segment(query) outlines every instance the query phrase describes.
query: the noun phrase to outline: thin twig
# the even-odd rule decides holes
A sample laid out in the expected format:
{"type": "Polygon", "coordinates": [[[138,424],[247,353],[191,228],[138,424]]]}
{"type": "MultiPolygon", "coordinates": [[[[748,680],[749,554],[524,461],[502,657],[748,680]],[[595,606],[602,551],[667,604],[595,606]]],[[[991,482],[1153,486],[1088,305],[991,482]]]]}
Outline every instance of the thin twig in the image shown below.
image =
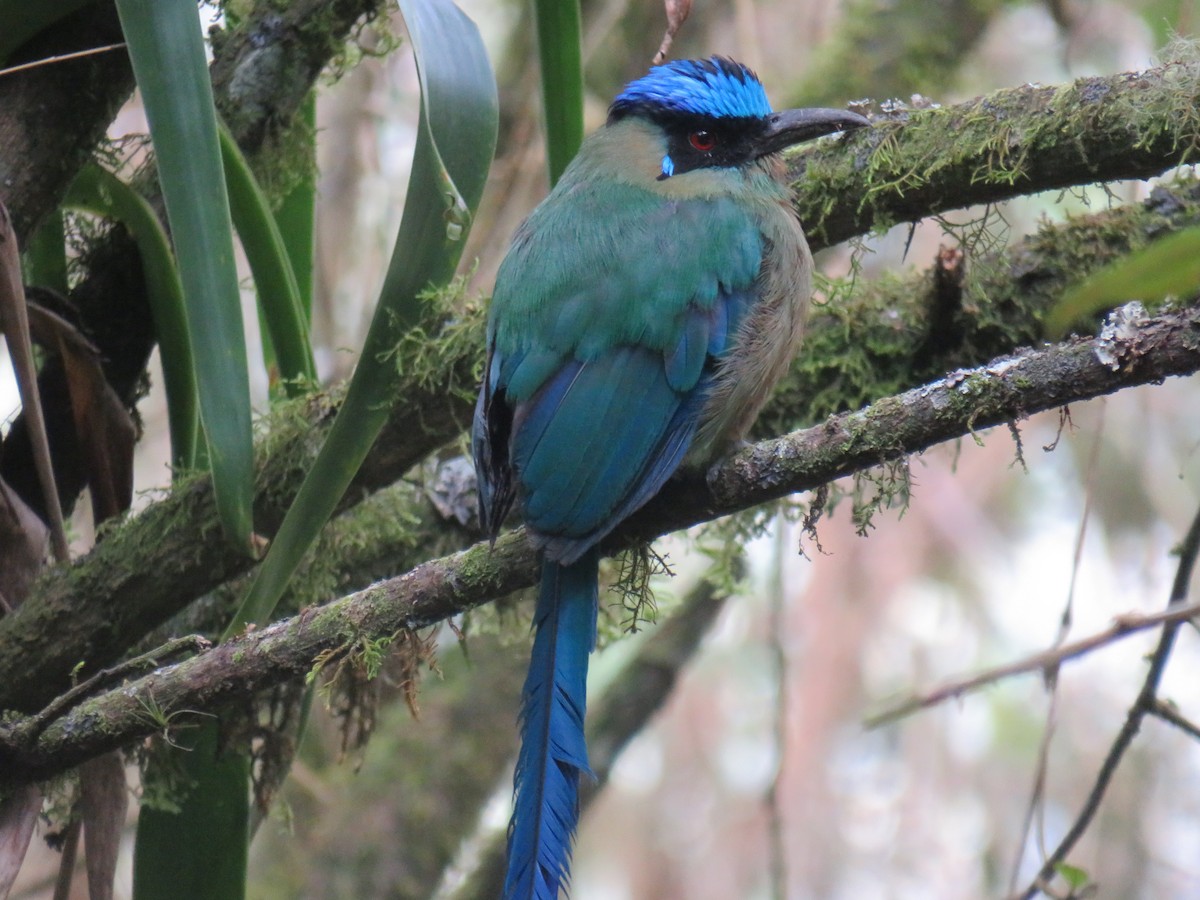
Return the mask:
{"type": "Polygon", "coordinates": [[[57,55],[6,68],[0,68],[0,77],[44,66],[95,55],[123,48],[127,46],[125,42],[111,44],[65,54],[57,55]]]}
{"type": "MultiPolygon", "coordinates": [[[[1180,560],[1166,611],[1158,616],[1164,625],[1157,648],[1152,656],[1149,669],[1140,691],[1097,774],[1096,780],[1072,826],[1022,895],[1022,900],[1031,900],[1052,881],[1060,864],[1086,831],[1095,815],[1119,763],[1132,743],[1146,715],[1154,713],[1157,705],[1157,689],[1174,645],[1175,638],[1182,623],[1196,614],[1197,603],[1182,606],[1200,548],[1200,511],[1198,511],[1180,548],[1180,560]]],[[[1143,617],[1147,621],[1156,617],[1143,617]]]]}
{"type": "Polygon", "coordinates": [[[783,515],[776,516],[774,555],[770,595],[768,647],[773,662],[776,685],[773,728],[776,756],[776,767],[764,799],[768,819],[770,896],[776,900],[784,900],[787,895],[787,875],[783,812],[780,796],[785,763],[788,757],[787,729],[789,701],[788,681],[789,673],[787,649],[785,645],[787,597],[783,575],[790,532],[783,515]]]}
{"type": "MultiPolygon", "coordinates": [[[[1043,859],[1046,855],[1044,800],[1048,770],[1050,749],[1056,729],[1059,698],[1059,667],[1055,665],[1045,671],[1045,681],[1050,694],[1045,726],[1039,745],[1035,779],[1011,871],[1008,892],[1015,893],[1019,881],[1021,865],[1029,839],[1030,829],[1036,818],[1037,830],[1037,844],[1043,859]]],[[[1104,413],[1107,407],[1102,398],[1096,431],[1089,451],[1086,469],[1084,506],[1076,535],[1068,593],[1053,647],[1060,648],[1068,636],[1073,620],[1073,609],[1079,573],[1082,565],[1082,556],[1095,493],[1100,449],[1104,432],[1104,413]]]]}
{"type": "Polygon", "coordinates": [[[868,717],[863,721],[866,727],[873,728],[886,724],[991,684],[1007,679],[1015,675],[1053,670],[1066,661],[1079,657],[1136,633],[1164,625],[1175,629],[1180,623],[1200,616],[1200,600],[1182,607],[1171,607],[1161,612],[1146,614],[1131,612],[1117,616],[1109,628],[1073,642],[1039,652],[1013,662],[985,670],[973,676],[953,680],[931,691],[904,700],[879,713],[868,717]]]}
{"type": "Polygon", "coordinates": [[[668,21],[667,27],[659,47],[652,60],[654,66],[662,65],[665,61],[675,37],[691,12],[692,6],[692,0],[665,0],[664,6],[668,21]]]}
{"type": "Polygon", "coordinates": [[[186,652],[199,653],[213,646],[209,640],[199,635],[186,635],[171,640],[152,650],[102,670],[59,696],[36,715],[23,724],[13,734],[18,743],[32,742],[53,722],[90,695],[111,682],[140,670],[159,668],[167,661],[186,652]]]}
{"type": "Polygon", "coordinates": [[[1200,740],[1200,727],[1182,715],[1172,703],[1157,698],[1148,713],[1175,726],[1193,738],[1200,740]]]}

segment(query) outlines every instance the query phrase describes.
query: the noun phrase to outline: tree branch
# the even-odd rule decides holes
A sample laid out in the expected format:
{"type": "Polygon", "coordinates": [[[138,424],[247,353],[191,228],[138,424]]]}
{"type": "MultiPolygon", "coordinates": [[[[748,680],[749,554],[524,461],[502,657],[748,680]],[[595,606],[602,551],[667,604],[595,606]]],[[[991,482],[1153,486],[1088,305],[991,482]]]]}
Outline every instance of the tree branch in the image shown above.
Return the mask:
{"type": "MultiPolygon", "coordinates": [[[[956,678],[937,688],[903,699],[864,719],[864,726],[871,729],[888,724],[922,710],[1017,675],[1036,672],[1047,673],[1057,670],[1063,662],[1080,657],[1142,631],[1165,625],[1174,625],[1200,616],[1200,603],[1194,602],[1178,608],[1173,606],[1157,613],[1147,614],[1132,612],[1117,616],[1108,628],[1082,638],[1037,652],[1012,662],[990,668],[971,676],[956,678]]],[[[1152,712],[1159,714],[1157,707],[1152,712]]]]}
{"type": "Polygon", "coordinates": [[[1015,196],[1091,183],[1148,178],[1200,156],[1200,57],[1173,61],[1141,72],[1079,79],[1069,85],[1042,87],[1030,85],[997,91],[969,102],[934,109],[890,111],[874,119],[873,126],[796,156],[791,169],[797,193],[796,203],[814,249],[835,244],[872,229],[918,220],[943,211],[997,202],[1015,196]]]}
{"type": "MultiPolygon", "coordinates": [[[[1068,272],[1080,277],[1118,252],[1157,234],[1200,221],[1195,184],[1147,203],[1048,230],[971,272],[975,282],[963,289],[978,307],[963,317],[972,329],[962,343],[914,367],[913,346],[925,341],[929,287],[923,275],[887,289],[865,288],[861,301],[814,320],[802,359],[760,419],[761,428],[777,433],[923,382],[941,365],[974,365],[1036,338],[1040,310],[1065,287],[1068,272]],[[856,308],[859,321],[845,321],[856,308]]],[[[109,664],[138,639],[214,586],[247,571],[249,563],[219,541],[209,483],[197,479],[115,530],[90,554],[71,566],[51,571],[17,613],[0,620],[0,707],[32,712],[67,686],[69,673],[82,661],[92,670],[109,664]]],[[[341,506],[347,509],[366,493],[394,480],[417,461],[458,434],[467,420],[483,343],[478,316],[460,321],[453,343],[445,340],[441,360],[423,367],[419,376],[398,384],[392,418],[341,506]]],[[[921,172],[937,172],[940,192],[926,193],[927,214],[970,200],[976,170],[945,143],[948,120],[923,114],[905,125],[885,124],[878,130],[890,138],[873,149],[867,143],[844,165],[855,179],[835,178],[826,183],[811,159],[798,204],[803,208],[828,208],[842,231],[861,232],[878,219],[877,209],[857,206],[871,185],[900,185],[912,180],[916,157],[897,154],[896,146],[928,147],[921,172]]],[[[272,425],[259,477],[255,516],[260,532],[273,532],[310,465],[336,406],[336,399],[320,394],[272,425]]],[[[1094,92],[1104,98],[1127,83],[1143,85],[1138,122],[1147,134],[1173,134],[1175,152],[1158,159],[1159,172],[1184,160],[1192,145],[1181,143],[1189,115],[1175,115],[1172,79],[1188,84],[1195,70],[1175,64],[1137,76],[1115,76],[1094,92]]],[[[1084,146],[1086,158],[1115,159],[1139,143],[1126,132],[1106,126],[1067,143],[1084,146]]],[[[1063,175],[1058,168],[1033,170],[1020,184],[998,184],[1005,196],[1060,185],[1063,175]]],[[[1008,92],[937,112],[970,118],[968,112],[998,108],[1008,92]]],[[[1076,170],[1079,180],[1130,175],[1110,168],[1076,170]]],[[[1041,116],[1066,128],[1074,112],[1046,109],[1041,116]]],[[[821,151],[826,162],[845,152],[836,144],[821,151]]],[[[1108,122],[1107,113],[1093,117],[1100,126],[1108,122]]]]}
{"type": "MultiPolygon", "coordinates": [[[[1190,309],[1151,319],[1131,318],[1118,334],[1022,352],[980,368],[952,373],[941,380],[805,430],[754,445],[713,469],[705,479],[674,482],[605,543],[606,553],[650,540],[659,535],[823,484],[832,479],[1036,412],[1200,369],[1200,309],[1190,309]]],[[[357,647],[404,630],[426,627],[534,582],[535,552],[519,531],[504,535],[492,550],[482,543],[462,552],[422,564],[406,574],[224,644],[194,658],[79,704],[33,740],[23,740],[20,720],[1,731],[0,784],[15,785],[41,779],[151,733],[192,710],[207,710],[312,670],[315,660],[353,659],[357,647]]]]}
{"type": "MultiPolygon", "coordinates": [[[[21,246],[25,246],[41,219],[60,202],[74,176],[92,153],[121,104],[133,93],[134,81],[126,52],[122,49],[36,67],[9,74],[0,74],[0,185],[21,246]]],[[[124,41],[115,8],[110,2],[87,5],[26,43],[6,64],[10,66],[124,41]]]]}

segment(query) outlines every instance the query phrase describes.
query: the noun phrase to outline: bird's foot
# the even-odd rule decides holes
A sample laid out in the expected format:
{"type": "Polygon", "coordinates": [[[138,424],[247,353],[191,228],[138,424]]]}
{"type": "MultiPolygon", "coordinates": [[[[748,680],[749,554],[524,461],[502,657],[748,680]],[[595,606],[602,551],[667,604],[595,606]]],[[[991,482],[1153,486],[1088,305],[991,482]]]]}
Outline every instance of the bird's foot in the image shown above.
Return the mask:
{"type": "Polygon", "coordinates": [[[721,470],[730,457],[751,446],[753,442],[743,439],[736,439],[728,442],[723,453],[712,463],[707,468],[705,474],[705,481],[710,490],[714,487],[715,482],[721,470]]]}

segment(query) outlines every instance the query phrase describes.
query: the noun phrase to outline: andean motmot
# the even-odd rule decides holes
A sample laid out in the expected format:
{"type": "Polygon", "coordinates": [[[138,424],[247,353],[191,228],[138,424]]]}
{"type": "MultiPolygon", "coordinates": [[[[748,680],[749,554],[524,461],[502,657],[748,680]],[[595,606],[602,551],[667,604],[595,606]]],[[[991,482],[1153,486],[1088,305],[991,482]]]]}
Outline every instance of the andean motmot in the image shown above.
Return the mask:
{"type": "Polygon", "coordinates": [[[505,897],[555,900],[568,879],[581,773],[589,771],[583,729],[588,659],[596,638],[599,542],[654,495],[679,468],[704,468],[741,440],[798,349],[811,289],[812,259],[791,200],[779,151],[812,138],[869,124],[858,114],[825,108],[772,111],[759,78],[743,64],[718,57],[668,62],[627,85],[611,104],[606,124],[587,138],[553,190],[520,227],[497,274],[488,320],[486,369],[472,427],[482,524],[493,540],[514,505],[540,551],[541,571],[532,657],[522,695],[522,743],[514,777],[515,803],[509,830],[505,897]]]}

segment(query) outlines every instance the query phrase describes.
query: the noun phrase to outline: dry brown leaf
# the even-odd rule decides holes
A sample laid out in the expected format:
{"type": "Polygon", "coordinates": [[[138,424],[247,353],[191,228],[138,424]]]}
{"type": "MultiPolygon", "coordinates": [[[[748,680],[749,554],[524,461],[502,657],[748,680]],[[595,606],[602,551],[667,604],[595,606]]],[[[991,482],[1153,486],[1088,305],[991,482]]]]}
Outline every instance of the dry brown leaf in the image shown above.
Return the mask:
{"type": "Polygon", "coordinates": [[[0,568],[0,614],[9,612],[23,602],[34,579],[45,563],[48,546],[48,530],[42,521],[4,481],[0,478],[0,560],[4,561],[0,568]]]}
{"type": "Polygon", "coordinates": [[[137,429],[128,411],[104,376],[97,350],[71,323],[36,303],[28,303],[30,331],[39,344],[62,355],[76,433],[85,463],[92,499],[94,522],[98,524],[127,510],[132,502],[134,449],[137,437],[137,429]]]}
{"type": "Polygon", "coordinates": [[[0,898],[7,898],[25,857],[41,809],[42,799],[39,789],[34,785],[19,787],[0,802],[0,898]]]}
{"type": "Polygon", "coordinates": [[[80,805],[90,900],[112,900],[114,882],[122,832],[128,806],[128,796],[124,768],[119,753],[113,752],[87,762],[80,769],[80,805]]]}
{"type": "Polygon", "coordinates": [[[664,0],[664,6],[668,22],[667,28],[659,48],[653,59],[653,65],[661,65],[665,60],[676,35],[690,14],[692,7],[692,0],[664,0]]]}
{"type": "Polygon", "coordinates": [[[0,329],[6,337],[17,380],[23,408],[28,422],[35,462],[50,521],[51,536],[56,558],[65,562],[69,557],[61,508],[55,483],[37,382],[37,373],[32,351],[17,239],[6,206],[0,200],[0,329]]]}

